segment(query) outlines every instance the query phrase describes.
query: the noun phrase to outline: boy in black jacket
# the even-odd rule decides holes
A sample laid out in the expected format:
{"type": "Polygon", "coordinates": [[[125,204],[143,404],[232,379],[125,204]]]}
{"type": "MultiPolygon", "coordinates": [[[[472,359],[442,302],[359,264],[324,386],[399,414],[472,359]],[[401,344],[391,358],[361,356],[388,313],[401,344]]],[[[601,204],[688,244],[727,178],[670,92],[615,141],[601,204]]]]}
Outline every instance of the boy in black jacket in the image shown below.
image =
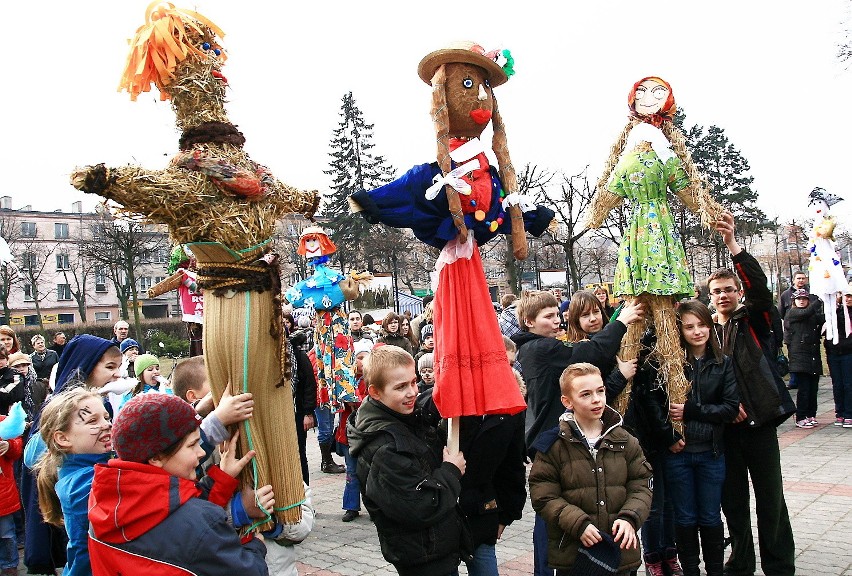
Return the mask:
{"type": "Polygon", "coordinates": [[[347,429],[351,456],[358,458],[357,473],[365,506],[375,522],[383,556],[403,576],[441,576],[455,574],[460,561],[469,555],[469,540],[456,504],[461,490],[460,480],[465,470],[465,460],[462,452],[451,454],[445,446],[442,453],[434,428],[428,426],[414,411],[417,389],[413,358],[405,350],[388,344],[374,350],[365,365],[365,379],[369,397],[360,405],[355,423],[350,422],[347,429]]]}
{"type": "Polygon", "coordinates": [[[764,574],[775,576],[793,576],[795,572],[795,549],[792,530],[784,497],[776,427],[796,411],[791,397],[778,373],[773,351],[770,309],[773,303],[766,276],[756,259],[740,247],[735,238],[734,217],[727,212],[714,224],[731,254],[736,274],[729,270],[716,271],[708,279],[711,301],[717,312],[714,317],[716,333],[724,354],[732,357],[740,399],[739,415],[725,431],[726,477],[723,488],[722,505],[732,543],[732,551],[724,569],[727,576],[750,576],[755,573],[756,563],[750,516],[749,476],[755,492],[761,564],[764,574]],[[746,303],[740,302],[744,294],[746,303]]]}

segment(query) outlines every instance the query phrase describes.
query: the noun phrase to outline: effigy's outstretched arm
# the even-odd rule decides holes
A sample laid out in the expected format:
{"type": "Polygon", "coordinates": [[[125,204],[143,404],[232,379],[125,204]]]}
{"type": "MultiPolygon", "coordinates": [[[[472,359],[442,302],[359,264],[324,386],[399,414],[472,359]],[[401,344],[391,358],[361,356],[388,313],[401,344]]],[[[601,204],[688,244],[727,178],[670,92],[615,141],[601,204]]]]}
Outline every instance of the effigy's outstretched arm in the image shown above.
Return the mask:
{"type": "Polygon", "coordinates": [[[319,206],[320,198],[319,192],[315,190],[309,191],[304,191],[288,185],[274,178],[272,184],[269,189],[269,193],[266,199],[269,203],[275,206],[277,213],[281,214],[290,213],[296,213],[301,214],[308,219],[312,219],[319,206]]]}
{"type": "Polygon", "coordinates": [[[701,179],[697,182],[691,183],[690,185],[676,193],[679,199],[683,202],[687,209],[700,217],[702,226],[710,230],[715,230],[713,223],[720,219],[724,209],[717,201],[712,198],[705,182],[701,179]]]}
{"type": "MultiPolygon", "coordinates": [[[[121,204],[127,210],[148,216],[152,209],[152,198],[169,197],[174,190],[174,180],[167,177],[167,171],[153,171],[134,166],[126,166],[119,168],[109,168],[101,164],[74,169],[69,182],[76,188],[84,192],[98,195],[121,204]]],[[[157,222],[171,223],[158,218],[157,222]]],[[[183,185],[189,187],[188,183],[183,185]]]]}

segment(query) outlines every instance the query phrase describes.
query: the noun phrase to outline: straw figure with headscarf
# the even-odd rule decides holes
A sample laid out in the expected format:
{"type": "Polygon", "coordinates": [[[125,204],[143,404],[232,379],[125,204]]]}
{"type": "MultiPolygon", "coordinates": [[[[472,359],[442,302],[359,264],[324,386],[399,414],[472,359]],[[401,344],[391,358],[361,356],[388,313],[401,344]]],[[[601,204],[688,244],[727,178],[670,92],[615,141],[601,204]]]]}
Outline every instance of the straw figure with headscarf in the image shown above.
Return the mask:
{"type": "Polygon", "coordinates": [[[306,258],[308,263],[314,270],[312,275],[289,288],[285,293],[285,298],[296,308],[304,308],[316,311],[316,324],[314,328],[314,347],[317,363],[317,404],[329,408],[334,412],[342,410],[344,402],[357,402],[354,373],[354,351],[347,318],[342,309],[342,304],[346,301],[355,299],[359,295],[360,285],[373,279],[369,273],[351,273],[347,276],[326,266],[332,254],[337,251],[336,246],[321,227],[311,225],[302,232],[297,250],[298,254],[306,258]]]}
{"type": "Polygon", "coordinates": [[[434,312],[436,381],[434,402],[443,417],[519,412],[525,405],[506,359],[502,337],[493,311],[478,248],[501,234],[511,234],[514,256],[523,260],[528,252],[525,230],[539,237],[552,222],[554,213],[518,193],[517,177],[509,155],[505,128],[493,91],[514,73],[513,60],[508,50],[486,52],[481,46],[468,42],[427,54],[417,67],[420,78],[432,87],[432,117],[436,131],[437,163],[417,165],[397,180],[371,191],[360,191],[349,197],[352,208],[373,223],[382,223],[399,228],[410,228],[419,240],[442,251],[436,264],[434,312]],[[479,137],[490,121],[493,128],[492,149],[500,167],[491,166],[479,137]]]}
{"type": "Polygon", "coordinates": [[[153,298],[171,291],[177,291],[178,300],[180,304],[182,320],[186,325],[189,342],[189,357],[203,355],[203,294],[197,283],[197,263],[185,246],[175,245],[171,251],[169,264],[166,271],[171,275],[151,287],[147,291],[148,298],[153,298]]]}
{"type": "MultiPolygon", "coordinates": [[[[675,193],[687,209],[700,216],[702,225],[709,229],[724,210],[711,196],[687,149],[684,135],[673,123],[676,106],[671,86],[659,77],[646,77],[635,83],[628,96],[630,118],[612,147],[602,175],[598,181],[587,225],[590,229],[600,227],[611,211],[627,199],[631,205],[630,220],[619,247],[612,292],[629,300],[638,299],[645,304],[648,321],[652,322],[657,336],[654,354],[667,384],[671,403],[683,403],[689,390],[689,383],[683,371],[684,356],[675,314],[676,299],[694,295],[694,290],[682,241],[669,209],[668,192],[675,193]]],[[[638,358],[641,337],[646,325],[638,322],[628,327],[619,355],[624,361],[638,358]]],[[[616,408],[623,413],[629,399],[630,387],[629,383],[616,402],[616,408]]]]}
{"type": "Polygon", "coordinates": [[[198,261],[198,285],[205,293],[203,346],[214,399],[218,401],[227,386],[233,394],[253,392],[255,405],[254,417],[246,421],[240,433],[241,454],[255,448],[257,456],[244,473],[243,482],[257,486],[272,484],[276,498],[275,516],[286,524],[298,521],[304,496],[295,426],[288,355],[282,351],[285,343],[281,315],[280,277],[276,257],[270,253],[276,221],[283,214],[296,212],[311,218],[318,204],[318,194],[289,187],[275,178],[267,168],[253,161],[243,149],[244,137],[229,120],[224,107],[227,81],[220,70],[226,56],[216,38],[224,35],[216,25],[196,12],[174,8],[173,4],[153,2],[146,11],[146,23],[136,33],[120,88],[128,91],[132,99],[156,86],[162,100],[170,100],[180,133],[179,152],[164,170],[151,170],[136,166],[109,168],[101,164],[75,170],[70,181],[77,188],[120,203],[123,213],[168,226],[173,242],[187,244],[198,261]]]}
{"type": "MultiPolygon", "coordinates": [[[[836,251],[834,233],[836,223],[835,219],[830,213],[830,207],[843,199],[817,186],[810,192],[808,206],[815,218],[808,247],[809,253],[809,270],[810,292],[816,295],[829,306],[850,289],[840,259],[836,251]]],[[[836,314],[826,313],[825,338],[835,344],[839,342],[839,334],[836,314]]]]}

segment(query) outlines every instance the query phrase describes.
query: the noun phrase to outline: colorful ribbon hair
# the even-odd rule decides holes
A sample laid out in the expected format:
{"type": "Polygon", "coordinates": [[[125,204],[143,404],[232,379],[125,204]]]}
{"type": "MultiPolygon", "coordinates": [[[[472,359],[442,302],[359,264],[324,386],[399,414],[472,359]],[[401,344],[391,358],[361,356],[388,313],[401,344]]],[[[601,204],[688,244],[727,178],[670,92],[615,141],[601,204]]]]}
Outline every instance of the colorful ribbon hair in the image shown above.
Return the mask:
{"type": "Polygon", "coordinates": [[[208,19],[194,11],[176,8],[172,3],[155,0],[146,8],[146,23],[137,30],[134,38],[129,41],[131,49],[118,89],[130,92],[131,100],[135,101],[141,92],[149,92],[153,83],[160,92],[160,100],[166,100],[171,97],[166,88],[172,82],[177,65],[192,54],[203,59],[208,57],[204,49],[217,49],[219,58],[226,59],[225,54],[215,42],[215,36],[224,37],[222,30],[208,19]]]}

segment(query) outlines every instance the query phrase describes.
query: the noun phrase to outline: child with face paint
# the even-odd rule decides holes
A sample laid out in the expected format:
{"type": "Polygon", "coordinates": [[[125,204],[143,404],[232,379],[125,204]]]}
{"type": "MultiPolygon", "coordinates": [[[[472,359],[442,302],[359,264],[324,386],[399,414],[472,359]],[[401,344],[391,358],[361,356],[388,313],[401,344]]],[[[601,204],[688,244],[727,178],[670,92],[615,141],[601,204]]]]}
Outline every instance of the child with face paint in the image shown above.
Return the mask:
{"type": "Polygon", "coordinates": [[[82,382],[51,398],[42,412],[40,434],[47,448],[36,465],[39,503],[45,522],[58,526],[64,526],[68,537],[67,560],[63,573],[67,575],[83,575],[92,573],[88,554],[88,504],[95,464],[106,462],[112,454],[111,423],[100,395],[84,388],[82,382]]]}
{"type": "MultiPolygon", "coordinates": [[[[67,532],[59,527],[44,523],[39,505],[39,496],[34,475],[31,471],[48,448],[51,442],[45,442],[39,432],[41,423],[42,412],[50,405],[51,399],[35,417],[29,432],[30,436],[26,444],[21,482],[21,495],[25,509],[26,535],[24,562],[31,574],[50,574],[75,558],[67,557],[64,547],[67,532]]],[[[60,398],[64,390],[83,387],[90,389],[98,389],[119,378],[121,354],[117,346],[109,340],[85,334],[76,336],[67,344],[58,364],[55,392],[53,398],[60,398]]],[[[86,538],[86,526],[83,522],[82,534],[83,546],[86,538]]],[[[104,406],[99,394],[89,392],[95,398],[104,406]]],[[[84,563],[86,569],[83,573],[89,572],[87,558],[84,563]]],[[[82,501],[85,509],[85,496],[82,501]]]]}

